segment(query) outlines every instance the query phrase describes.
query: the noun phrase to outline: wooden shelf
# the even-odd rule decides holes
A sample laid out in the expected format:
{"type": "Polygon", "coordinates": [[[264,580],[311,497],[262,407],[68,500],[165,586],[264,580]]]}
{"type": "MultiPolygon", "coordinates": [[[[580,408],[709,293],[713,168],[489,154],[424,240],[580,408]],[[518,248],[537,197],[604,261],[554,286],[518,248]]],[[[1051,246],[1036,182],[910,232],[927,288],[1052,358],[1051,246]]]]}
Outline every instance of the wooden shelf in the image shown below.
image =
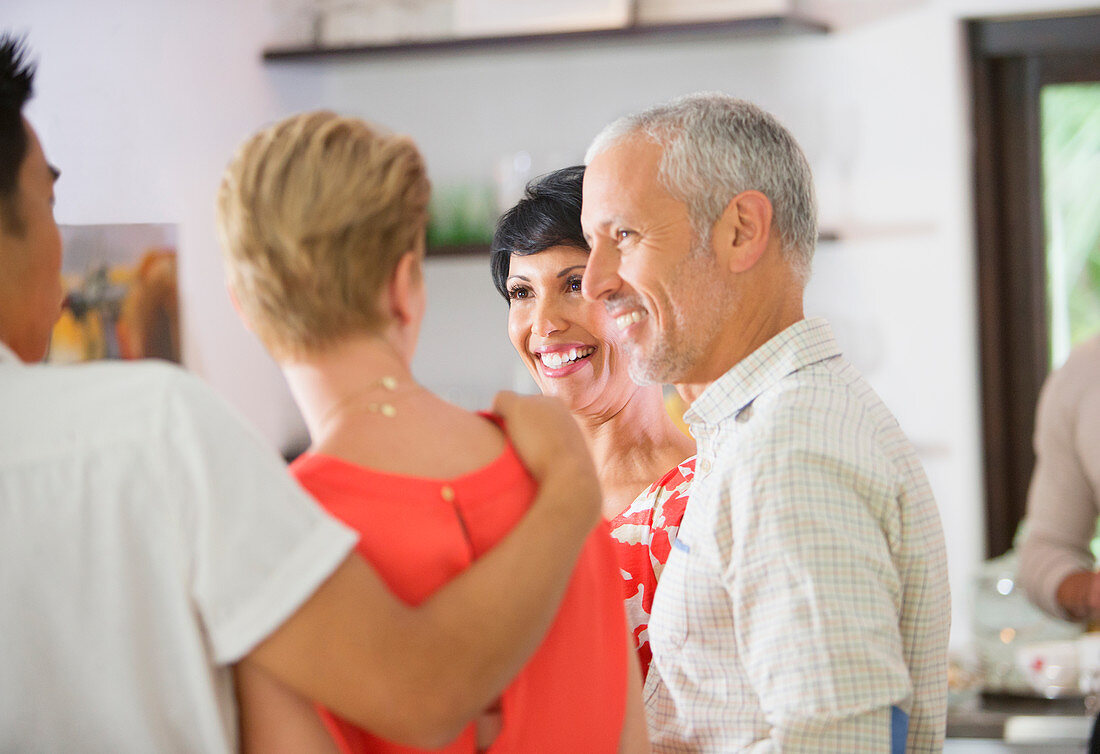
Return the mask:
{"type": "Polygon", "coordinates": [[[319,61],[330,59],[455,53],[464,51],[594,42],[659,38],[671,39],[682,36],[696,36],[702,34],[744,36],[788,34],[824,33],[830,30],[824,23],[795,16],[766,16],[719,21],[650,25],[636,24],[619,28],[564,32],[499,36],[465,37],[373,44],[329,46],[312,45],[266,48],[262,59],[272,62],[319,61]]]}
{"type": "Polygon", "coordinates": [[[818,238],[818,242],[843,242],[878,241],[892,239],[931,235],[938,231],[937,224],[930,222],[917,222],[879,223],[844,223],[840,225],[820,229],[818,238]]]}

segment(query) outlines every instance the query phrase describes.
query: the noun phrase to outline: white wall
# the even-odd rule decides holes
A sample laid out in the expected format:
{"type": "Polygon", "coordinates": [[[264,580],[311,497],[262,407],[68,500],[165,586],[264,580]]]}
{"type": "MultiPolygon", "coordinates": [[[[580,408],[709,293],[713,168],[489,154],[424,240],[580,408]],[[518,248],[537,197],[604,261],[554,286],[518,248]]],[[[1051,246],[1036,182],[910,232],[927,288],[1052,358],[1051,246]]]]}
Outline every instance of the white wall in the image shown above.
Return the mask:
{"type": "Polygon", "coordinates": [[[297,431],[300,421],[272,364],[237,321],[223,287],[215,240],[212,197],[221,171],[235,146],[262,122],[276,117],[284,111],[270,76],[258,61],[266,16],[262,1],[174,0],[5,0],[3,27],[25,32],[40,61],[35,97],[27,113],[40,134],[49,158],[64,174],[57,187],[57,216],[61,223],[146,222],[179,223],[181,285],[184,311],[185,360],[229,397],[276,444],[297,431]]]}
{"type": "MultiPolygon", "coordinates": [[[[968,97],[960,16],[1088,7],[1083,3],[1024,0],[939,0],[830,35],[750,39],[704,36],[687,41],[603,43],[319,63],[262,64],[259,55],[269,29],[264,0],[5,0],[4,27],[25,30],[41,61],[37,96],[29,112],[51,159],[63,169],[57,212],[61,222],[179,222],[187,361],[232,401],[278,446],[296,441],[303,430],[276,369],[236,320],[222,286],[213,223],[212,198],[221,170],[236,144],[257,127],[292,111],[321,106],[362,115],[411,134],[422,144],[435,181],[489,180],[494,162],[520,149],[530,150],[542,168],[579,160],[588,141],[603,123],[620,114],[690,90],[717,89],[754,100],[781,117],[803,142],[817,172],[825,224],[849,230],[849,239],[820,246],[807,309],[834,318],[840,340],[918,444],[941,506],[948,542],[955,602],[955,644],[963,640],[969,620],[969,577],[982,552],[982,497],[968,97]]],[[[430,310],[415,368],[423,382],[468,405],[483,405],[497,388],[524,384],[504,335],[504,306],[491,287],[484,259],[431,260],[428,271],[430,310]]]]}

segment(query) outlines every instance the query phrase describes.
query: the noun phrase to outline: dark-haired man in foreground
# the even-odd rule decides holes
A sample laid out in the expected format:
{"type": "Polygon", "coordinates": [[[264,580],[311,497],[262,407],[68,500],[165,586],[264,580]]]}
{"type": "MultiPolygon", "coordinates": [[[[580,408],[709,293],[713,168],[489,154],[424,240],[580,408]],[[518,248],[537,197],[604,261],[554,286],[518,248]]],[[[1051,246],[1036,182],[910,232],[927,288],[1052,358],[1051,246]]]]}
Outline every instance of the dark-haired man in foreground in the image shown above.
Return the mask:
{"type": "Polygon", "coordinates": [[[33,72],[17,39],[0,34],[0,417],[0,751],[233,751],[238,743],[233,667],[244,662],[382,736],[422,747],[442,745],[497,696],[537,645],[556,610],[576,557],[599,514],[599,491],[589,459],[570,416],[553,401],[502,396],[497,405],[542,492],[526,517],[498,547],[427,602],[414,609],[398,601],[352,550],[355,534],[323,513],[287,476],[280,460],[198,380],[169,365],[104,363],[63,368],[35,365],[47,352],[50,331],[61,310],[61,239],[51,210],[56,175],[22,109],[31,91],[33,72]]]}

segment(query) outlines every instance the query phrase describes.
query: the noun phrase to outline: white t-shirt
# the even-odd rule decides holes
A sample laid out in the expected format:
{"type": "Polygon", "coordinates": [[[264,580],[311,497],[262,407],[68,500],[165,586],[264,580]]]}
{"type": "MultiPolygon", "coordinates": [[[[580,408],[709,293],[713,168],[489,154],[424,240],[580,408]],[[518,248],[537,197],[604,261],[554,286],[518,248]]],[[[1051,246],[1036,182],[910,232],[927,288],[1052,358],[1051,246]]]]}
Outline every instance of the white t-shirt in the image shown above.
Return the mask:
{"type": "Polygon", "coordinates": [[[170,365],[102,363],[73,367],[25,366],[0,343],[0,751],[221,752],[238,748],[237,717],[230,667],[289,617],[349,554],[357,535],[324,513],[288,476],[279,458],[197,379],[170,365]]]}

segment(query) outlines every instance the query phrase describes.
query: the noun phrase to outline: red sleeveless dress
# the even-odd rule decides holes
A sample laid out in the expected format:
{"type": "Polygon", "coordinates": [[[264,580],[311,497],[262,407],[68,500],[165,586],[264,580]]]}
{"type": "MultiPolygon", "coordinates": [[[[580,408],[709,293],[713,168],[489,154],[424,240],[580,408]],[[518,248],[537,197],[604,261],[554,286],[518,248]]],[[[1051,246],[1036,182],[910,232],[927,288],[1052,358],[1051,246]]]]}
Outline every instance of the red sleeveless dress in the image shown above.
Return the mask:
{"type": "MultiPolygon", "coordinates": [[[[537,488],[510,445],[485,467],[451,480],[426,479],[379,472],[332,457],[305,453],[290,468],[299,481],[328,511],[361,533],[358,550],[398,597],[413,605],[421,602],[468,567],[516,525],[530,505],[537,488]]],[[[614,752],[617,748],[625,712],[628,637],[622,598],[622,581],[606,523],[601,522],[584,546],[559,611],[544,641],[501,697],[503,727],[488,752],[614,752]]],[[[421,752],[381,739],[319,707],[324,722],[343,752],[421,752]]],[[[476,750],[474,725],[469,725],[455,741],[439,751],[449,754],[473,754],[476,750]]]]}

